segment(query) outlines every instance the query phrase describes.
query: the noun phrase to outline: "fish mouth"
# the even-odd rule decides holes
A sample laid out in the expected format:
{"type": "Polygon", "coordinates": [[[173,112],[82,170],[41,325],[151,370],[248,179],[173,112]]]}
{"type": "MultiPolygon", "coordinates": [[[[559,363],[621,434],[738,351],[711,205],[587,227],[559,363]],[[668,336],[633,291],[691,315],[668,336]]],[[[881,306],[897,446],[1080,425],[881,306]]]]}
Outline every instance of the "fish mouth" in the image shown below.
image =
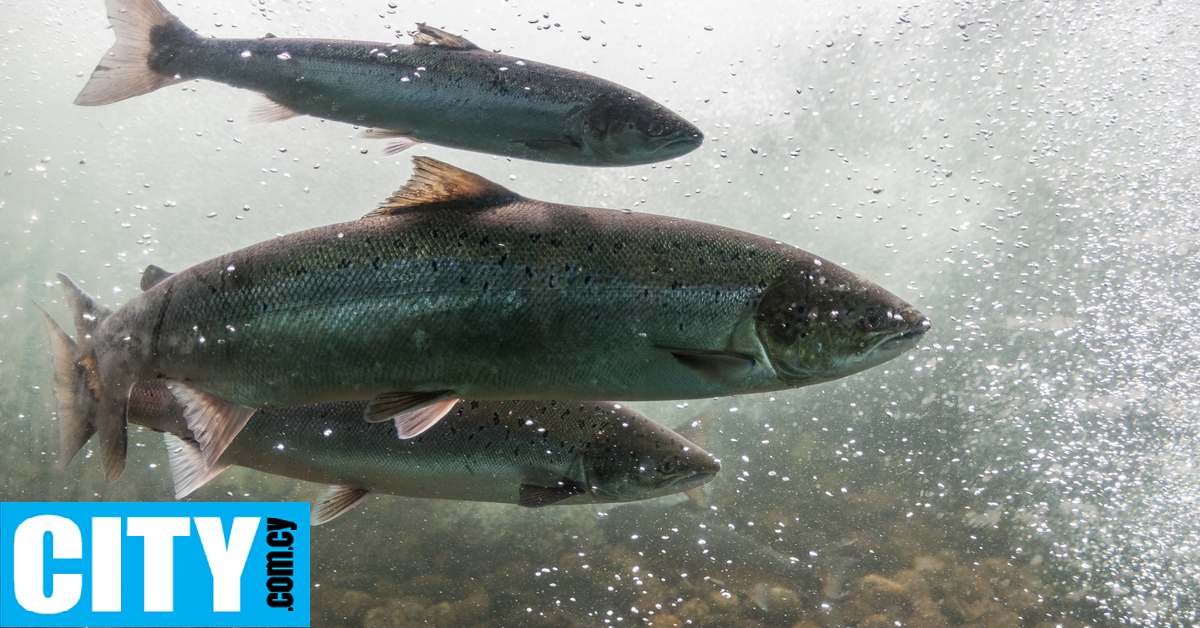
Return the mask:
{"type": "Polygon", "coordinates": [[[878,344],[874,350],[894,351],[900,353],[916,345],[923,336],[931,327],[932,323],[930,319],[919,312],[914,311],[904,317],[912,322],[908,329],[890,336],[878,344]]]}
{"type": "Polygon", "coordinates": [[[701,134],[697,133],[696,135],[688,136],[683,136],[666,141],[657,148],[655,152],[676,152],[679,154],[683,154],[699,147],[703,143],[703,138],[701,134]]]}
{"type": "Polygon", "coordinates": [[[716,470],[699,471],[687,476],[679,478],[672,482],[669,487],[672,492],[683,492],[705,484],[715,478],[720,469],[718,462],[716,470]]]}

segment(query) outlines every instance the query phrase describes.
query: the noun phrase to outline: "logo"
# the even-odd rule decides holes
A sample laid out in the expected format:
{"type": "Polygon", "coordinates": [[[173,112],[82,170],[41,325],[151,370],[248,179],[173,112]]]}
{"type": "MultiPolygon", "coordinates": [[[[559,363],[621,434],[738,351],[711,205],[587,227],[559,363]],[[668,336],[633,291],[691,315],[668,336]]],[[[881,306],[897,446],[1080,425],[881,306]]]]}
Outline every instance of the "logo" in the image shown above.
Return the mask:
{"type": "Polygon", "coordinates": [[[284,627],[309,626],[309,512],[307,503],[9,503],[0,503],[0,626],[159,626],[182,627],[215,626],[284,627]]]}

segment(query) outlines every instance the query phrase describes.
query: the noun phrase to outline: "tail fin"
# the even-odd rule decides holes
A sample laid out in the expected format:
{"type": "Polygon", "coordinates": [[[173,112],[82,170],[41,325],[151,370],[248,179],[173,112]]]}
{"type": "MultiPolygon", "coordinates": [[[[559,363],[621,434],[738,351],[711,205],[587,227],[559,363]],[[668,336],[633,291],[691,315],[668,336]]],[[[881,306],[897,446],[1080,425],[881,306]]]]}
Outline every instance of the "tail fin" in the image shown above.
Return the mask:
{"type": "Polygon", "coordinates": [[[88,375],[77,344],[69,337],[47,312],[35,303],[37,310],[41,315],[50,335],[55,375],[54,388],[58,403],[58,416],[60,441],[58,467],[63,469],[95,432],[94,418],[94,405],[86,380],[88,375]]]}
{"type": "Polygon", "coordinates": [[[66,338],[74,352],[70,356],[59,350],[66,335],[55,323],[51,333],[55,347],[56,391],[60,401],[60,437],[63,455],[68,461],[93,433],[99,433],[101,458],[104,468],[106,482],[112,482],[119,478],[124,469],[126,456],[126,404],[131,382],[122,387],[103,386],[92,341],[93,333],[100,323],[111,314],[110,310],[99,304],[63,273],[58,275],[73,311],[79,339],[78,345],[66,338]],[[109,390],[122,390],[120,398],[113,398],[109,390]]]}
{"type": "Polygon", "coordinates": [[[168,28],[175,33],[182,29],[198,37],[156,0],[107,0],[106,6],[109,19],[116,35],[116,42],[104,56],[94,70],[90,79],[73,103],[82,106],[96,106],[108,104],[150,92],[179,81],[174,75],[161,74],[150,68],[149,61],[156,51],[151,37],[161,28],[168,28]]]}

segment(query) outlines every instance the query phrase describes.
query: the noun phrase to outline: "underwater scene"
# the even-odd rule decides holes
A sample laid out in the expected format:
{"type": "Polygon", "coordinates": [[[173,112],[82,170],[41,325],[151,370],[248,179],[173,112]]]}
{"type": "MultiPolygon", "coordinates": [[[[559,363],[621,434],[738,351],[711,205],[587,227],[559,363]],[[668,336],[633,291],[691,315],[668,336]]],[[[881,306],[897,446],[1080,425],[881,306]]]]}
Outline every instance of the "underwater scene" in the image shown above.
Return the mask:
{"type": "Polygon", "coordinates": [[[2,5],[0,97],[0,501],[308,501],[312,503],[312,626],[848,628],[1194,626],[1200,623],[1200,27],[1192,2],[758,2],[435,0],[73,0],[2,5]]]}

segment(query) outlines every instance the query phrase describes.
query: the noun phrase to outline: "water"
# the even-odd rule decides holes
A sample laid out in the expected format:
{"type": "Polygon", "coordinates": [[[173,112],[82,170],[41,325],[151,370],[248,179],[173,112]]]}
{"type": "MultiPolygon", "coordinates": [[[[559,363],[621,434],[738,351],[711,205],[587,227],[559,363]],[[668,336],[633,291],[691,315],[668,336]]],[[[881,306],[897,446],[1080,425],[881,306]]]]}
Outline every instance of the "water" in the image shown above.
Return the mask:
{"type": "MultiPolygon", "coordinates": [[[[170,500],[165,454],[154,434],[134,433],[126,476],[105,487],[97,460],[83,457],[59,472],[48,344],[30,300],[67,320],[55,271],[67,272],[111,308],[134,294],[146,263],[174,270],[280,233],[360,217],[407,179],[409,154],[432,155],[539,199],[683,216],[777,237],[847,266],[911,301],[935,320],[919,350],[846,380],[770,395],[633,405],[670,426],[706,409],[720,414],[708,446],[726,465],[707,492],[707,520],[799,561],[821,584],[769,574],[678,573],[696,547],[682,543],[665,557],[639,556],[632,534],[686,534],[651,528],[672,505],[651,501],[631,531],[605,526],[590,508],[542,509],[376,497],[314,534],[314,625],[571,626],[644,625],[777,626],[985,625],[990,626],[1195,625],[1200,610],[1200,476],[1194,454],[1200,429],[1197,167],[1197,22],[1188,3],[966,2],[913,6],[878,3],[757,3],[753,12],[735,3],[610,2],[586,7],[547,2],[410,3],[261,1],[172,5],[185,23],[216,36],[308,36],[389,41],[419,20],[462,34],[483,47],[590,72],[644,92],[696,121],[708,137],[699,151],[659,165],[601,170],[527,163],[424,146],[394,158],[344,125],[303,118],[263,126],[248,123],[253,95],[211,83],[188,83],[114,105],[90,110],[69,104],[112,39],[100,1],[3,5],[0,180],[0,338],[1,500],[170,500]],[[754,602],[755,578],[771,581],[767,610],[754,602]]],[[[319,488],[235,469],[195,494],[201,500],[312,500],[319,488]]]]}

